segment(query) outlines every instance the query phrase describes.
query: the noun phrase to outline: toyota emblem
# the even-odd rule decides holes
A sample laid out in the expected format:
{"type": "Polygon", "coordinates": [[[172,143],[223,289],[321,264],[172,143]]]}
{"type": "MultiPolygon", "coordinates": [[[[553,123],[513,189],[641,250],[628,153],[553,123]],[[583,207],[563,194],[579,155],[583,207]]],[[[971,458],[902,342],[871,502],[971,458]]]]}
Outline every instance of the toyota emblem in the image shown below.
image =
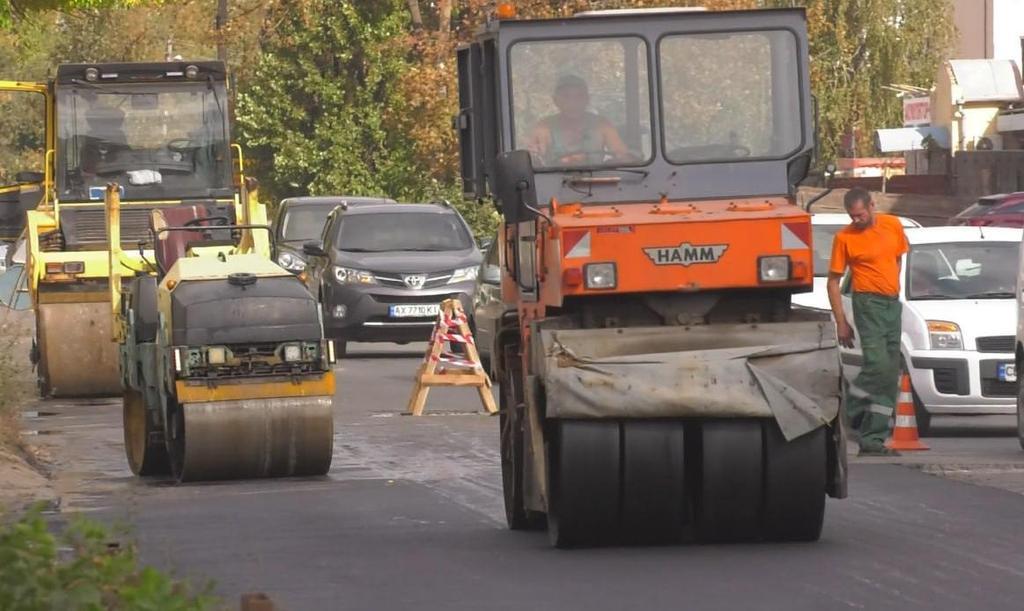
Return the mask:
{"type": "Polygon", "coordinates": [[[404,283],[410,288],[415,290],[420,289],[424,286],[426,280],[426,276],[422,274],[413,274],[411,275],[404,275],[403,278],[404,283]]]}

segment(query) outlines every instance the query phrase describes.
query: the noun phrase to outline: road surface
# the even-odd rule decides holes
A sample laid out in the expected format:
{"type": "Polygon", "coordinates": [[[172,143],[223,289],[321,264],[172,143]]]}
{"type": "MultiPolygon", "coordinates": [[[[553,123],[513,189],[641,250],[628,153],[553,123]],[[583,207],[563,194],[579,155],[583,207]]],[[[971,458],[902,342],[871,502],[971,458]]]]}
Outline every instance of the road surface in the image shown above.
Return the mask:
{"type": "Polygon", "coordinates": [[[1015,437],[928,438],[933,451],[898,459],[852,460],[850,499],[828,502],[824,533],[819,543],[779,545],[697,545],[561,551],[549,547],[544,533],[513,533],[504,528],[497,449],[497,420],[482,414],[472,389],[432,389],[425,418],[402,416],[421,346],[357,345],[339,368],[334,462],[329,477],[183,485],[133,479],[123,459],[119,401],[45,401],[30,407],[24,422],[53,460],[60,510],[125,525],[146,561],[200,582],[213,579],[215,591],[234,603],[242,592],[265,592],[283,609],[512,609],[784,609],[1023,609],[1024,598],[1024,456],[1015,437]]]}

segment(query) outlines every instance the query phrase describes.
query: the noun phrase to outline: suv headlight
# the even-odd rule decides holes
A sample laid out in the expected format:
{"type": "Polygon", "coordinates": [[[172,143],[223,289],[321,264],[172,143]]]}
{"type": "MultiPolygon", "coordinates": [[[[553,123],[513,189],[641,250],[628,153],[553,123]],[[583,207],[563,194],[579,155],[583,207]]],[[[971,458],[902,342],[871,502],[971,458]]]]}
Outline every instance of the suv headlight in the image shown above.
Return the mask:
{"type": "Polygon", "coordinates": [[[930,345],[932,350],[963,350],[963,344],[961,331],[958,325],[952,322],[944,321],[928,320],[927,325],[929,331],[930,345]]]}
{"type": "Polygon", "coordinates": [[[278,264],[285,269],[292,272],[299,273],[305,270],[307,264],[301,257],[289,252],[283,252],[278,255],[277,262],[278,264]]]}
{"type": "Polygon", "coordinates": [[[584,269],[585,287],[588,289],[612,289],[616,287],[617,281],[616,263],[607,262],[609,263],[597,263],[585,264],[584,269]]]}
{"type": "Polygon", "coordinates": [[[471,266],[473,267],[468,267],[456,269],[447,284],[452,284],[467,281],[475,280],[478,275],[478,266],[471,266]]]}
{"type": "Polygon", "coordinates": [[[789,281],[791,274],[791,261],[789,256],[784,255],[782,256],[774,256],[760,257],[758,261],[759,273],[759,280],[762,282],[780,282],[789,281]]]}
{"type": "Polygon", "coordinates": [[[342,284],[377,284],[374,274],[368,271],[335,266],[334,271],[337,281],[342,284]]]}

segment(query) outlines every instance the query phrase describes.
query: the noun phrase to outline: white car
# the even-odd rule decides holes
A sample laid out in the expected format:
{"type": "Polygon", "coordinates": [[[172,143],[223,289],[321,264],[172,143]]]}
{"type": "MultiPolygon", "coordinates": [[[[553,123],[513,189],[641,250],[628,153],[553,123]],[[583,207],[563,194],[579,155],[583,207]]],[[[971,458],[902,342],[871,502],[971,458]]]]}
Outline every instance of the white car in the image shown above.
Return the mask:
{"type": "MultiPolygon", "coordinates": [[[[1017,279],[1023,229],[960,226],[906,229],[910,252],[903,257],[900,282],[900,299],[903,306],[901,347],[903,366],[910,375],[919,428],[923,432],[939,418],[952,425],[946,417],[995,416],[998,423],[1012,426],[1018,394],[1015,361],[1015,331],[1017,327],[1017,279]]],[[[850,300],[848,283],[843,283],[843,308],[855,332],[854,349],[840,348],[843,374],[847,382],[852,382],[861,369],[862,358],[850,300]]]]}
{"type": "MultiPolygon", "coordinates": [[[[799,307],[823,310],[830,310],[826,286],[832,247],[834,236],[842,229],[850,224],[850,217],[844,213],[823,213],[812,215],[814,288],[813,292],[796,294],[792,298],[792,304],[799,307]]],[[[920,227],[919,223],[911,219],[903,217],[898,217],[904,228],[920,227]]]]}

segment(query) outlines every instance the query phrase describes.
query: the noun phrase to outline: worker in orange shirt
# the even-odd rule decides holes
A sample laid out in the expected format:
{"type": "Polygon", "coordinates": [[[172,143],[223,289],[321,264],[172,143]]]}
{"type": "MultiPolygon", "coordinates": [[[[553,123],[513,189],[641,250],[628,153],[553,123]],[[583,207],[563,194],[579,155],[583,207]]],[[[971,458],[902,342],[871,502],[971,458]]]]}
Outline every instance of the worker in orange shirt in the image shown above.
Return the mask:
{"type": "Polygon", "coordinates": [[[844,196],[844,206],[852,222],[837,234],[834,239],[827,287],[831,307],[835,318],[839,344],[850,349],[859,340],[864,362],[859,374],[847,387],[844,401],[852,426],[859,431],[860,455],[899,455],[896,451],[887,449],[884,444],[890,433],[890,421],[896,405],[901,367],[901,304],[898,297],[901,258],[909,247],[901,224],[895,216],[875,213],[875,204],[865,189],[853,188],[844,196]],[[848,268],[851,275],[853,316],[859,338],[855,338],[854,332],[842,308],[839,283],[848,268]]]}

